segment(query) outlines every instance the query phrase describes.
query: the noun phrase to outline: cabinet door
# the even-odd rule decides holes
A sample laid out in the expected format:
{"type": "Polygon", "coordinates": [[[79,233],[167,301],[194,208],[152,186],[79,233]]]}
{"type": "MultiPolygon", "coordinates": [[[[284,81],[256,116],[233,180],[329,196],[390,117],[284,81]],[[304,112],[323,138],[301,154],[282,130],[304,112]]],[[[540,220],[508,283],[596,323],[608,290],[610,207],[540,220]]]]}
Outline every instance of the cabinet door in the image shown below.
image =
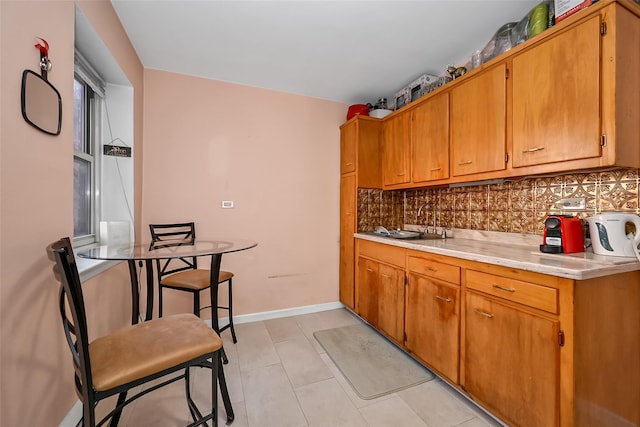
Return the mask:
{"type": "Polygon", "coordinates": [[[402,345],[404,336],[404,327],[405,277],[404,270],[383,264],[379,265],[379,276],[378,311],[378,328],[384,333],[398,343],[402,345]]]}
{"type": "Polygon", "coordinates": [[[600,132],[600,17],[597,16],[513,58],[513,166],[517,167],[601,156],[600,132]]]}
{"type": "Polygon", "coordinates": [[[377,327],[378,323],[378,315],[379,263],[359,256],[358,260],[356,282],[356,313],[358,314],[373,326],[377,327]]]}
{"type": "Polygon", "coordinates": [[[412,112],[411,139],[412,182],[424,182],[434,180],[449,178],[449,94],[445,93],[436,96],[423,103],[412,112]]]}
{"type": "Polygon", "coordinates": [[[383,170],[383,184],[388,185],[401,184],[410,182],[410,116],[409,112],[405,112],[387,120],[384,124],[383,133],[383,156],[382,160],[383,170]]]}
{"type": "Polygon", "coordinates": [[[420,359],[446,377],[454,383],[458,383],[459,377],[459,333],[460,287],[434,279],[410,273],[407,295],[406,318],[406,347],[420,359]]]}
{"type": "Polygon", "coordinates": [[[340,183],[340,254],[339,277],[339,297],[341,302],[353,310],[355,307],[354,295],[355,253],[355,243],[354,234],[356,230],[356,179],[354,174],[341,176],[340,183]]]}
{"type": "Polygon", "coordinates": [[[451,105],[452,170],[453,176],[457,176],[502,170],[506,169],[506,66],[503,64],[476,75],[452,90],[451,105]]]}
{"type": "Polygon", "coordinates": [[[520,426],[557,426],[559,422],[559,346],[558,342],[559,322],[524,312],[471,292],[467,292],[466,296],[464,385],[465,389],[489,409],[505,419],[509,425],[520,426]]]}
{"type": "Polygon", "coordinates": [[[343,174],[355,171],[356,153],[357,123],[356,120],[346,124],[341,128],[340,145],[340,168],[341,174],[343,174]]]}

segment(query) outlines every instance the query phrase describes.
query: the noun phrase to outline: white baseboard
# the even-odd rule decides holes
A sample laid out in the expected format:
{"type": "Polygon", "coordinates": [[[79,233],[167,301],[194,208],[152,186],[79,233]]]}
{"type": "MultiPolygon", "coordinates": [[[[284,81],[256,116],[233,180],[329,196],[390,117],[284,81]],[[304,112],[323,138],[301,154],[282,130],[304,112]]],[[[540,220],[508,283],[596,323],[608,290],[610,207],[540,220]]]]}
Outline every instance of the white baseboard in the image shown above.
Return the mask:
{"type": "MultiPolygon", "coordinates": [[[[313,313],[343,308],[345,307],[341,302],[334,302],[297,307],[249,314],[234,316],[234,323],[237,324],[248,323],[273,319],[300,315],[313,313]]],[[[223,325],[228,322],[228,318],[220,318],[220,324],[223,325]]]]}
{"type": "Polygon", "coordinates": [[[81,420],[83,411],[81,402],[78,400],[70,410],[62,421],[59,425],[59,427],[76,427],[80,420],[81,420]]]}
{"type": "MultiPolygon", "coordinates": [[[[249,314],[234,316],[234,324],[248,323],[273,319],[313,313],[343,308],[345,307],[341,302],[334,302],[297,307],[249,314]]],[[[59,427],[75,427],[82,417],[82,403],[78,400],[59,425],[59,427]]],[[[220,318],[219,321],[222,326],[228,322],[228,318],[220,318]]],[[[209,318],[207,324],[212,324],[209,318]]]]}

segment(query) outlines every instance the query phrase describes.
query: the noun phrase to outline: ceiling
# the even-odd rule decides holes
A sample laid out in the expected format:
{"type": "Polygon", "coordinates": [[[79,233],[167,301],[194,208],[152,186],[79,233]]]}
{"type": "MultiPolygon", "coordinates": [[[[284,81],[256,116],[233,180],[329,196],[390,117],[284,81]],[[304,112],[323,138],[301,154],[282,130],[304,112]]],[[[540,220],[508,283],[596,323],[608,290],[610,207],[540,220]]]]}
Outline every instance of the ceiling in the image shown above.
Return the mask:
{"type": "Polygon", "coordinates": [[[380,96],[392,99],[393,94],[422,74],[442,75],[449,64],[464,65],[473,52],[483,48],[502,24],[521,20],[540,0],[479,0],[365,1],[291,0],[287,1],[153,0],[112,0],[113,5],[144,67],[224,81],[346,103],[374,103],[380,96]]]}

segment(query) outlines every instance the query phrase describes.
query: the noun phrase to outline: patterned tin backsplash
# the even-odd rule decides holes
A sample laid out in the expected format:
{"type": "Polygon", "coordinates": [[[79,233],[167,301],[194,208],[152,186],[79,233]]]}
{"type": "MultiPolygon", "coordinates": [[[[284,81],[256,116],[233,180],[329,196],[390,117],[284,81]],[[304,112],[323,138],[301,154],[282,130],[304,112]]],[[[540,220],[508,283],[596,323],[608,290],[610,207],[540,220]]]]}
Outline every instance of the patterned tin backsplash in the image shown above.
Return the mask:
{"type": "Polygon", "coordinates": [[[549,177],[534,177],[511,180],[496,184],[449,188],[434,188],[388,191],[365,189],[358,189],[358,232],[372,231],[379,225],[389,228],[401,228],[406,224],[519,233],[543,234],[543,220],[550,214],[576,214],[582,218],[609,211],[619,211],[639,214],[639,169],[615,169],[606,171],[583,173],[574,173],[549,177]],[[564,211],[556,205],[562,198],[586,198],[586,210],[577,212],[564,211]]]}

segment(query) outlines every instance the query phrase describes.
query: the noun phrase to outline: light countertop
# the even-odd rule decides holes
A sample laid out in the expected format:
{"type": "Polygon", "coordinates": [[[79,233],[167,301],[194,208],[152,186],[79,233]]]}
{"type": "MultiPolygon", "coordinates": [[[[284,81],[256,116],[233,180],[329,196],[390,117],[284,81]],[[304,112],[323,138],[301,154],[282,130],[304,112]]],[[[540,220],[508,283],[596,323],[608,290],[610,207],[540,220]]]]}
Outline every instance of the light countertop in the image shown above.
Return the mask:
{"type": "Polygon", "coordinates": [[[635,258],[596,255],[590,251],[572,254],[546,254],[539,251],[538,245],[528,238],[515,242],[511,239],[500,237],[508,233],[499,233],[481,232],[473,234],[456,232],[456,237],[446,239],[424,240],[405,240],[382,237],[361,233],[355,233],[356,238],[420,251],[513,268],[539,273],[578,280],[582,280],[638,270],[640,270],[640,262],[635,258]]]}

